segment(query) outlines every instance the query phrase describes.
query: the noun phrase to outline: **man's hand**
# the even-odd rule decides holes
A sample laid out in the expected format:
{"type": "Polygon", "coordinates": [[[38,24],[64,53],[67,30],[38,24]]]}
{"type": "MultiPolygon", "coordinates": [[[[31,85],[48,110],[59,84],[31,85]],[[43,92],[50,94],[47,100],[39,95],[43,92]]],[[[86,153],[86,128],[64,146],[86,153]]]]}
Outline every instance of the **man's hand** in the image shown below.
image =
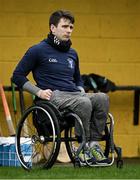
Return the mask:
{"type": "Polygon", "coordinates": [[[83,93],[85,93],[85,91],[83,87],[81,86],[77,86],[78,89],[83,93]]]}
{"type": "Polygon", "coordinates": [[[42,99],[50,100],[52,93],[53,92],[49,89],[45,89],[47,90],[40,90],[37,92],[37,96],[42,99]]]}

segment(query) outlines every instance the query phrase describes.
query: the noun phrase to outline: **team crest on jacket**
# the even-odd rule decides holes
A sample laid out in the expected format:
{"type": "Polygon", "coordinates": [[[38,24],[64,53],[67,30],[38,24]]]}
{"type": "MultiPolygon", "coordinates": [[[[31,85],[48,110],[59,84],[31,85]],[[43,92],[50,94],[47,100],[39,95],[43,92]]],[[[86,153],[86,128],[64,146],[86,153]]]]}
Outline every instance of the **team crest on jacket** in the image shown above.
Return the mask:
{"type": "Polygon", "coordinates": [[[68,63],[68,67],[72,69],[74,68],[74,64],[73,59],[69,58],[67,59],[68,63]]]}

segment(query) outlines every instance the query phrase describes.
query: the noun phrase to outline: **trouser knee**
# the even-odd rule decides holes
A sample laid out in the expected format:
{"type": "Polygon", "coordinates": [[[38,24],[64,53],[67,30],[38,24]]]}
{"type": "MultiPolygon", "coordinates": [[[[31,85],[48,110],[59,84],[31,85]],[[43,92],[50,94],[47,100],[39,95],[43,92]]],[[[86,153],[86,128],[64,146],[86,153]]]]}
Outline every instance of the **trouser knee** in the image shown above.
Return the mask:
{"type": "Polygon", "coordinates": [[[95,109],[97,108],[101,109],[100,108],[108,112],[109,106],[109,96],[107,94],[103,93],[96,93],[96,94],[93,101],[95,101],[93,105],[94,107],[95,105],[95,109]]]}
{"type": "MultiPolygon", "coordinates": [[[[86,137],[89,138],[90,136],[90,122],[92,111],[92,106],[91,102],[89,98],[81,97],[83,98],[79,98],[77,102],[77,104],[74,110],[76,114],[80,117],[81,120],[85,131],[86,137]]],[[[77,123],[76,126],[78,127],[77,123]]]]}

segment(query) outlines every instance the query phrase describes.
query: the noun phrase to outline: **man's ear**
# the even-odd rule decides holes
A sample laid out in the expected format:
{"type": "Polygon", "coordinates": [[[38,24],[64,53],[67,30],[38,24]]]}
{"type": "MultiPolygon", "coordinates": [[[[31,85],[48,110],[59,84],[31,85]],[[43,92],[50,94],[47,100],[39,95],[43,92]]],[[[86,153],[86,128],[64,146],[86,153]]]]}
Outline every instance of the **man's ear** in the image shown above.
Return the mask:
{"type": "Polygon", "coordinates": [[[51,23],[50,28],[51,32],[54,33],[55,33],[56,26],[52,24],[51,23]]]}

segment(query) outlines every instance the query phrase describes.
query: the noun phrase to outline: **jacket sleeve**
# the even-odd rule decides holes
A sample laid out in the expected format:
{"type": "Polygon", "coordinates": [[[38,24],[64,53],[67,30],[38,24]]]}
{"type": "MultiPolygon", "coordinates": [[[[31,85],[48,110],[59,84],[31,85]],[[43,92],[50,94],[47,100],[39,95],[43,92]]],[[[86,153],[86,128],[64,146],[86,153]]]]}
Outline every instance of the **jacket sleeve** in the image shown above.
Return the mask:
{"type": "Polygon", "coordinates": [[[76,63],[75,68],[74,78],[76,86],[80,86],[83,87],[83,83],[80,72],[79,63],[79,59],[77,54],[76,62],[75,65],[76,63]]]}
{"type": "Polygon", "coordinates": [[[27,76],[35,67],[37,59],[37,51],[35,47],[34,46],[30,48],[29,48],[23,57],[17,65],[13,73],[12,80],[18,87],[23,87],[24,84],[28,81],[29,81],[27,77],[27,76]]]}

